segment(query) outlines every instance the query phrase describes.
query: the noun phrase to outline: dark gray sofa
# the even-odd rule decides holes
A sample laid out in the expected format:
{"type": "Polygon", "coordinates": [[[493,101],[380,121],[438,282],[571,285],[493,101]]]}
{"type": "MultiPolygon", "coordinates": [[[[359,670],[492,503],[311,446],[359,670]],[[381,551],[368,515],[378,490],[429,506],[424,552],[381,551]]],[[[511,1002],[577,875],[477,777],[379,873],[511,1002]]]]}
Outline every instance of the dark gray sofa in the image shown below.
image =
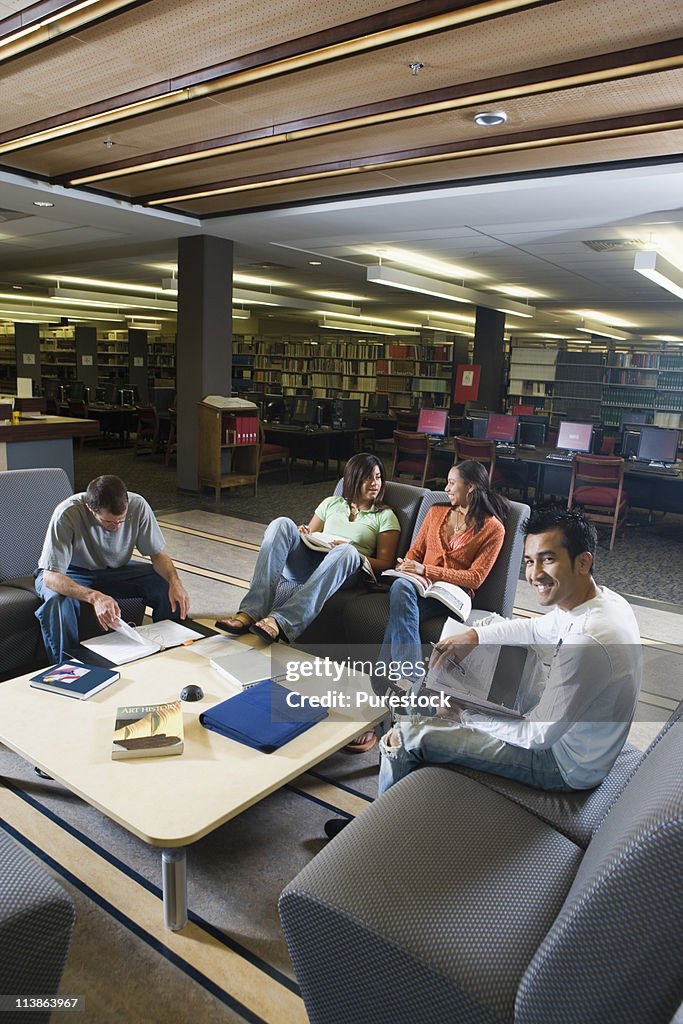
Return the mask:
{"type": "Polygon", "coordinates": [[[281,920],[311,1024],[346,1024],[351,1019],[370,1024],[635,1024],[669,1024],[683,999],[683,885],[683,732],[680,707],[644,755],[628,747],[600,788],[588,794],[545,794],[520,785],[441,767],[427,767],[402,780],[362,813],[287,886],[280,899],[281,920]]]}
{"type": "MultiPolygon", "coordinates": [[[[341,660],[348,658],[360,660],[374,659],[379,651],[389,611],[389,594],[372,592],[362,588],[338,591],[327,603],[320,614],[296,641],[296,647],[341,660]]],[[[490,612],[511,616],[523,549],[522,524],[531,512],[528,505],[511,501],[504,543],[495,565],[481,587],[475,592],[472,620],[490,612]]],[[[428,511],[434,505],[449,505],[449,500],[445,492],[429,490],[402,483],[387,482],[385,500],[396,512],[402,527],[398,550],[398,556],[405,554],[421,526],[428,511]]],[[[421,633],[424,643],[438,640],[446,618],[445,614],[423,624],[421,633]]],[[[340,480],[334,494],[342,493],[340,480]]],[[[492,698],[501,699],[502,694],[491,694],[492,698]]]]}
{"type": "MultiPolygon", "coordinates": [[[[29,853],[0,828],[0,977],[0,993],[21,996],[37,995],[48,996],[58,992],[70,946],[75,916],[73,902],[68,894],[29,853]]],[[[50,1011],[6,1011],[1,1016],[5,1023],[48,1024],[50,1011]]]]}

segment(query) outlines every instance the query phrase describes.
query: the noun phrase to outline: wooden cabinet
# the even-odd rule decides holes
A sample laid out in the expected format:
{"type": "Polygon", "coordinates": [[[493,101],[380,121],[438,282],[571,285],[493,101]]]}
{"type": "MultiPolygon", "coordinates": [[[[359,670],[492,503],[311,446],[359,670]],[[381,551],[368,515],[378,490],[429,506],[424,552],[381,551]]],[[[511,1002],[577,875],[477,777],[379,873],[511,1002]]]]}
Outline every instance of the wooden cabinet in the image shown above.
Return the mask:
{"type": "Polygon", "coordinates": [[[198,409],[198,465],[200,486],[214,487],[218,503],[223,488],[247,485],[253,486],[255,496],[257,492],[259,437],[257,412],[250,413],[219,409],[199,402],[198,409]],[[250,428],[246,440],[236,436],[233,423],[235,416],[253,419],[256,431],[250,428]],[[253,435],[254,441],[248,440],[253,435]]]}

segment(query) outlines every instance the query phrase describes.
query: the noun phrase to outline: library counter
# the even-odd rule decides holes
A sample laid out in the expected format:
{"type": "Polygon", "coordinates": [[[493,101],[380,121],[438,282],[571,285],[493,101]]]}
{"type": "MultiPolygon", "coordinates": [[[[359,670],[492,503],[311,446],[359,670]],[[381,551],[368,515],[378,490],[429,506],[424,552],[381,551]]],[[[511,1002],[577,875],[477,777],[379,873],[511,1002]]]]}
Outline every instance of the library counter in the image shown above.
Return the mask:
{"type": "Polygon", "coordinates": [[[38,419],[25,419],[16,424],[0,424],[0,471],[17,469],[50,467],[63,468],[74,486],[73,438],[91,437],[99,435],[99,425],[93,421],[68,417],[43,415],[38,419]]]}

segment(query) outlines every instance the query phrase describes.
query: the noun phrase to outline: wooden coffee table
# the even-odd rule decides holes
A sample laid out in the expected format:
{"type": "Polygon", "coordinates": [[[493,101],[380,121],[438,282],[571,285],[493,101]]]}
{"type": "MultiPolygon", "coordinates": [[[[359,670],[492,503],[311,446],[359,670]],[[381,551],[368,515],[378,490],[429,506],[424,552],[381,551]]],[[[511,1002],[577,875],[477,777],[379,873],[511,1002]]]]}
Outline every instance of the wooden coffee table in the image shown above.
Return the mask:
{"type": "MultiPolygon", "coordinates": [[[[384,717],[381,709],[357,705],[356,692],[372,693],[367,677],[346,675],[337,683],[316,678],[285,686],[306,694],[345,693],[351,708],[331,708],[328,717],[274,753],[265,754],[203,728],[197,719],[201,711],[236,694],[234,688],[209,666],[208,660],[186,647],[166,651],[120,668],[121,678],[85,702],[29,687],[30,673],[0,685],[0,742],[150,845],[162,848],[163,905],[165,926],[178,931],[187,923],[186,847],[323,760],[384,717]],[[116,707],[177,700],[183,686],[196,682],[204,692],[203,700],[183,704],[185,747],[183,755],[112,761],[110,753],[116,707]]],[[[280,645],[277,656],[306,661],[315,659],[280,645]]]]}

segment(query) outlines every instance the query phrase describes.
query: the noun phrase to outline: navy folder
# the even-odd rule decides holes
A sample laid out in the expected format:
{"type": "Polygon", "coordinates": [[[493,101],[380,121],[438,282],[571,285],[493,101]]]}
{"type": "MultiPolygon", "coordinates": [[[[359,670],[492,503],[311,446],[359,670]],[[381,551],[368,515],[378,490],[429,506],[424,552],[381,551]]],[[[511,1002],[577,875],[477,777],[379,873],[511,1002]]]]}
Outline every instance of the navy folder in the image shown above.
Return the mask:
{"type": "Polygon", "coordinates": [[[204,727],[266,753],[275,751],[327,716],[325,708],[291,707],[287,704],[287,695],[293,692],[270,679],[265,679],[200,714],[199,719],[204,727]]]}

